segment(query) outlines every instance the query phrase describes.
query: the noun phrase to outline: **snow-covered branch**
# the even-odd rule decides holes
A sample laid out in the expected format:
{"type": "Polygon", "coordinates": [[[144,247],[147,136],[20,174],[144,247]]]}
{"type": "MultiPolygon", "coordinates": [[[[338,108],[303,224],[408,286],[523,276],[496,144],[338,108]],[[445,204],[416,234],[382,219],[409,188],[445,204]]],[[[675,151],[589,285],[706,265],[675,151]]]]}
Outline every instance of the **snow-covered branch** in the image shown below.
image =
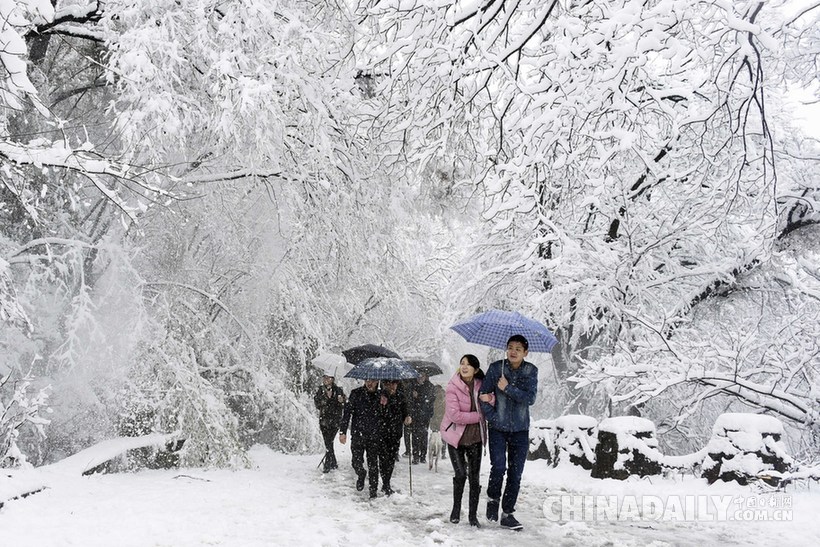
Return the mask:
{"type": "Polygon", "coordinates": [[[224,303],[216,296],[194,286],[182,283],[170,282],[146,282],[141,286],[146,287],[176,287],[191,291],[204,297],[216,305],[226,313],[241,329],[250,343],[255,344],[255,340],[250,331],[243,323],[240,319],[235,316],[228,306],[224,303]]]}
{"type": "Polygon", "coordinates": [[[55,463],[38,468],[41,472],[74,475],[84,475],[105,463],[131,450],[142,448],[149,448],[168,449],[169,445],[177,445],[181,435],[177,432],[166,434],[157,433],[136,437],[124,437],[103,441],[55,463]]]}
{"type": "Polygon", "coordinates": [[[29,31],[27,38],[36,34],[42,35],[49,34],[59,34],[82,38],[102,43],[105,39],[103,32],[94,26],[89,26],[90,23],[99,23],[102,17],[102,7],[99,1],[95,0],[85,5],[81,4],[62,6],[54,12],[53,19],[42,24],[37,25],[29,31]]]}
{"type": "Polygon", "coordinates": [[[101,465],[122,455],[131,450],[150,447],[165,450],[178,450],[182,443],[177,432],[169,434],[152,434],[139,437],[125,437],[103,441],[53,464],[31,469],[16,471],[9,480],[0,481],[0,508],[8,501],[24,497],[50,487],[60,476],[76,476],[85,475],[101,465]]]}
{"type": "Polygon", "coordinates": [[[70,170],[85,177],[110,201],[114,204],[136,224],[137,214],[144,208],[142,204],[131,205],[124,196],[121,188],[113,187],[106,183],[103,177],[112,177],[115,181],[126,182],[136,185],[151,195],[162,196],[170,196],[166,190],[152,183],[147,178],[154,174],[141,168],[104,157],[90,150],[69,148],[63,141],[43,141],[24,144],[7,140],[0,140],[0,157],[19,166],[31,166],[39,168],[49,167],[70,170]]]}
{"type": "MultiPolygon", "coordinates": [[[[108,175],[118,178],[133,180],[140,175],[139,170],[133,166],[108,159],[87,150],[69,148],[62,141],[50,142],[39,142],[26,145],[6,140],[0,140],[0,155],[7,160],[20,165],[33,165],[37,167],[53,167],[69,169],[81,172],[88,175],[108,175]]],[[[163,193],[161,189],[152,187],[153,192],[163,193]]]]}
{"type": "Polygon", "coordinates": [[[720,388],[725,392],[735,395],[755,406],[769,410],[799,423],[803,423],[816,429],[820,427],[820,414],[817,410],[813,410],[793,395],[771,387],[758,384],[734,377],[726,377],[704,376],[692,378],[693,381],[720,388]]]}
{"type": "Polygon", "coordinates": [[[242,169],[240,170],[191,176],[186,176],[178,180],[180,182],[184,184],[199,184],[217,182],[225,182],[247,178],[270,179],[276,179],[285,182],[298,182],[295,180],[284,176],[282,172],[278,171],[269,171],[249,169],[242,169]]]}

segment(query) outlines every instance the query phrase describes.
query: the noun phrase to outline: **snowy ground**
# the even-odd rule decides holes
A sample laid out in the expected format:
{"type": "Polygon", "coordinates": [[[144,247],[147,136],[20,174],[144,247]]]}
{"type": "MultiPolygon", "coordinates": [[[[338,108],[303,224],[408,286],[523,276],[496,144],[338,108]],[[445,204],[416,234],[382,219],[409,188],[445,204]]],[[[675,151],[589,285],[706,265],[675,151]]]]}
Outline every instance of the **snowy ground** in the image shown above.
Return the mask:
{"type": "MultiPolygon", "coordinates": [[[[798,487],[788,490],[793,520],[782,522],[743,521],[585,521],[556,522],[545,516],[544,501],[562,494],[618,496],[621,501],[632,495],[669,499],[693,499],[697,495],[731,496],[745,501],[759,493],[755,489],[732,484],[709,487],[703,481],[689,477],[629,481],[595,480],[580,468],[549,469],[542,460],[527,462],[516,515],[526,528],[520,532],[504,530],[482,518],[483,527],[477,531],[465,522],[455,525],[448,522],[452,487],[452,470],[448,459],[440,462],[438,474],[421,465],[413,466],[413,496],[409,491],[409,472],[406,458],[398,465],[393,485],[401,491],[390,498],[367,499],[366,492],[355,492],[348,447],[339,446],[340,470],[324,475],[316,468],[321,456],[282,455],[260,447],[252,451],[255,468],[241,471],[205,470],[146,471],[130,474],[52,478],[48,489],[24,499],[7,502],[0,512],[0,546],[174,546],[227,545],[234,546],[309,545],[547,545],[570,546],[763,545],[820,546],[820,486],[798,487]]],[[[482,463],[482,484],[486,484],[489,462],[486,454],[482,463]]],[[[551,515],[562,505],[553,503],[551,515]]],[[[479,514],[485,509],[483,495],[479,514]]]]}

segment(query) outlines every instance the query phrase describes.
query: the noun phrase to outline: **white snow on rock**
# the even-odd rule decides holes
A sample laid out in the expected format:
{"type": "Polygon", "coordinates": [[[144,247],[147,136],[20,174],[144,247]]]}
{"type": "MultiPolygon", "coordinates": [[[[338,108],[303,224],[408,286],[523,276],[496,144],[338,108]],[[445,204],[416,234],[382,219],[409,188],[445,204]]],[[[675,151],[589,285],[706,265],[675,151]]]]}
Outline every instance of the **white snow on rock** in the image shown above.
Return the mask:
{"type": "Polygon", "coordinates": [[[644,418],[632,416],[620,416],[604,419],[598,425],[599,431],[604,431],[616,434],[634,435],[637,433],[645,432],[654,434],[656,429],[654,424],[651,420],[644,418]]]}
{"type": "Polygon", "coordinates": [[[782,435],[784,431],[782,423],[777,418],[770,416],[761,414],[739,413],[724,413],[718,417],[713,427],[713,433],[718,434],[724,431],[740,431],[782,435]]]}

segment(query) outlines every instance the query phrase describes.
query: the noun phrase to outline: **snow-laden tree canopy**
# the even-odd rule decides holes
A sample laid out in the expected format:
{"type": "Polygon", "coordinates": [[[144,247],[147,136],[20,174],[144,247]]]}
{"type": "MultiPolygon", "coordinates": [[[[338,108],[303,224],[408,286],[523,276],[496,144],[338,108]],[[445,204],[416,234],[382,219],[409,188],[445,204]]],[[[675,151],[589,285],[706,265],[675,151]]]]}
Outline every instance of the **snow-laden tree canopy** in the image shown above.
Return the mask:
{"type": "Polygon", "coordinates": [[[441,355],[444,329],[456,319],[489,307],[515,309],[549,324],[561,340],[552,360],[567,388],[556,405],[601,414],[608,403],[639,405],[670,428],[680,428],[690,416],[718,412],[712,402],[732,400],[817,429],[817,282],[816,255],[817,142],[802,135],[791,108],[795,90],[816,95],[818,4],[800,1],[566,0],[402,0],[316,3],[307,0],[175,1],[0,0],[0,107],[0,411],[0,457],[7,463],[52,461],[111,434],[179,433],[188,438],[183,455],[190,464],[241,462],[246,445],[260,440],[288,450],[306,449],[318,441],[308,394],[316,377],[306,364],[315,353],[373,341],[408,355],[441,355]]]}
{"type": "MultiPolygon", "coordinates": [[[[375,93],[390,99],[375,120],[396,134],[392,165],[441,170],[483,202],[484,233],[464,269],[481,273],[458,290],[460,307],[505,306],[525,310],[557,330],[561,343],[553,356],[560,372],[583,384],[606,381],[606,391],[635,404],[661,394],[671,383],[694,382],[702,387],[697,400],[717,391],[817,427],[810,394],[817,390],[816,314],[811,303],[799,307],[797,318],[788,311],[789,294],[773,294],[765,306],[722,318],[725,339],[702,330],[703,347],[693,343],[689,328],[701,305],[734,290],[744,276],[779,257],[783,239],[795,229],[817,222],[816,142],[803,137],[791,122],[788,90],[815,82],[818,5],[804,2],[567,1],[363,2],[359,9],[368,38],[356,52],[358,63],[378,84],[375,93]],[[737,352],[737,339],[754,339],[757,352],[737,352]],[[738,385],[737,367],[754,386],[738,385]],[[787,339],[791,357],[778,355],[787,339]],[[784,391],[785,401],[771,394],[784,391]]],[[[798,267],[797,278],[811,279],[814,272],[798,267]]]]}
{"type": "Polygon", "coordinates": [[[356,70],[345,57],[353,36],[352,20],[345,6],[263,0],[254,2],[66,2],[47,13],[21,1],[1,4],[17,13],[18,49],[6,68],[23,67],[22,76],[4,87],[19,100],[6,100],[5,135],[0,148],[5,183],[2,251],[3,362],[0,366],[0,400],[11,412],[1,421],[0,454],[13,463],[50,461],[112,434],[140,435],[154,431],[178,432],[187,439],[182,456],[190,463],[225,464],[240,461],[248,443],[262,441],[287,450],[306,450],[318,443],[309,390],[316,378],[305,364],[318,350],[370,342],[386,343],[403,352],[433,352],[443,275],[431,260],[445,235],[439,222],[417,211],[420,192],[403,180],[391,180],[381,169],[367,130],[354,121],[367,107],[355,80],[356,70]],[[414,241],[420,237],[428,251],[419,254],[414,241]],[[46,108],[30,108],[38,99],[46,108]]]}

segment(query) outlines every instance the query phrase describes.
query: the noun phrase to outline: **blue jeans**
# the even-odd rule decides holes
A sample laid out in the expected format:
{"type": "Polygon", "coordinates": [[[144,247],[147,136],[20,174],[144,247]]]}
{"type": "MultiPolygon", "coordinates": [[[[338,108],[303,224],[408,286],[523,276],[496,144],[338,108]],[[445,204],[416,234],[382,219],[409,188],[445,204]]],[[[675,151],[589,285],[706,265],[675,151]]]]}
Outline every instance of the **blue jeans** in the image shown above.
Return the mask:
{"type": "Polygon", "coordinates": [[[529,441],[528,430],[513,432],[505,432],[489,428],[489,447],[491,468],[487,494],[489,498],[497,500],[501,498],[501,511],[509,514],[514,512],[516,503],[520,488],[520,482],[528,451],[529,441]],[[502,487],[505,471],[507,478],[502,499],[502,487]]]}

